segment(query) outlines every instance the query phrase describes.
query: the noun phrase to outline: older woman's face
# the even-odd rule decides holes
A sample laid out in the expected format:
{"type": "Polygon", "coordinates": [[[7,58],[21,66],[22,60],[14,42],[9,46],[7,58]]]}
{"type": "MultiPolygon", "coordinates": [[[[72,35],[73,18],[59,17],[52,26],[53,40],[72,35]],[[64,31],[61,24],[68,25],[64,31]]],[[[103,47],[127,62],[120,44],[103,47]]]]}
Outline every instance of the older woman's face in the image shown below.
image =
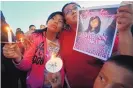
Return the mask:
{"type": "Polygon", "coordinates": [[[70,25],[73,24],[77,24],[77,11],[79,7],[75,4],[71,4],[67,5],[64,9],[63,13],[65,14],[66,23],[70,25]]]}
{"type": "Polygon", "coordinates": [[[63,29],[64,23],[63,17],[60,15],[58,14],[54,16],[48,21],[47,27],[48,25],[48,30],[52,32],[56,32],[56,33],[62,30],[60,29],[63,29]]]}

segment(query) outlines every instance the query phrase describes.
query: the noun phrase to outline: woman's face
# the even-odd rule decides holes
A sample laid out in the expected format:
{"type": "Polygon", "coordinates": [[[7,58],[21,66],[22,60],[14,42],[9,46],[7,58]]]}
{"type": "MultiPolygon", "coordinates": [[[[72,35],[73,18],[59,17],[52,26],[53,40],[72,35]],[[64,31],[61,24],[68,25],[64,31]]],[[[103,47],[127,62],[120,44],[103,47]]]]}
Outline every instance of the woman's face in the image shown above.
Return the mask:
{"type": "Polygon", "coordinates": [[[90,23],[90,24],[93,30],[94,29],[97,27],[98,27],[99,23],[98,18],[94,18],[90,23]]]}
{"type": "Polygon", "coordinates": [[[79,7],[75,4],[71,4],[67,5],[64,9],[64,11],[63,11],[65,15],[66,23],[70,25],[73,24],[77,24],[77,12],[79,7]]]}
{"type": "Polygon", "coordinates": [[[54,16],[48,21],[47,25],[48,27],[48,31],[54,32],[57,33],[60,31],[62,30],[60,29],[63,29],[64,24],[63,17],[60,15],[58,14],[54,16]]]}

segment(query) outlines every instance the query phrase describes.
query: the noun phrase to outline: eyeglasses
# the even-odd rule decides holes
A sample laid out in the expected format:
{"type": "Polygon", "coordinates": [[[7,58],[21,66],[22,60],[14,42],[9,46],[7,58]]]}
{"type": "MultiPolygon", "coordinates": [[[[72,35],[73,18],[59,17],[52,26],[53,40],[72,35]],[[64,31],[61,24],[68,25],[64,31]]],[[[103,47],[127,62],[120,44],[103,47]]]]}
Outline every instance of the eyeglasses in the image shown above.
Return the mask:
{"type": "Polygon", "coordinates": [[[73,10],[77,11],[80,7],[79,6],[75,6],[75,7],[72,8],[74,9],[69,9],[65,11],[64,10],[65,15],[71,14],[73,10]]]}

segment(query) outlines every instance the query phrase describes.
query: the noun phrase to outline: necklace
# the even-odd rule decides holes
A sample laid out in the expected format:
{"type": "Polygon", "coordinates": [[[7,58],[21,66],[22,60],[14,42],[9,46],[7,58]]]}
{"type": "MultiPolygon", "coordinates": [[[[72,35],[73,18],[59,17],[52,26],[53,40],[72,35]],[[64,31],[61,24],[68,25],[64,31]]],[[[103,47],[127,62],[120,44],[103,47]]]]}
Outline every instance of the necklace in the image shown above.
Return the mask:
{"type": "Polygon", "coordinates": [[[48,47],[47,45],[48,51],[51,53],[49,54],[55,53],[56,55],[59,51],[60,47],[58,40],[52,41],[46,38],[47,43],[48,47]]]}

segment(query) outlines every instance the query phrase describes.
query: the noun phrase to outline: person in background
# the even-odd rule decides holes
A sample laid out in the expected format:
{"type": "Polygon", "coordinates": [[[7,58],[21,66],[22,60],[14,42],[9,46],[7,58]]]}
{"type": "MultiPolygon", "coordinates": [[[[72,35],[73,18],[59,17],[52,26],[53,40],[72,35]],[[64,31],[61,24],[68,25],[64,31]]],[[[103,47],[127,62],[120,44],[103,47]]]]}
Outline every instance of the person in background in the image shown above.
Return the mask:
{"type": "Polygon", "coordinates": [[[21,31],[21,28],[17,28],[16,31],[17,33],[17,31],[21,31]]]}
{"type": "MultiPolygon", "coordinates": [[[[68,80],[68,82],[71,88],[93,88],[94,81],[98,74],[102,66],[102,61],[98,60],[98,59],[93,57],[79,52],[74,50],[73,49],[74,42],[76,33],[77,25],[77,12],[80,7],[77,3],[71,2],[72,3],[67,3],[67,4],[63,6],[62,11],[66,20],[66,22],[69,26],[69,30],[65,30],[61,33],[60,38],[61,44],[61,48],[60,53],[61,51],[61,56],[64,62],[65,72],[66,70],[66,76],[68,80]]],[[[116,39],[114,46],[113,53],[117,53],[125,55],[133,55],[132,48],[133,50],[133,38],[131,32],[131,27],[133,20],[133,11],[131,7],[129,6],[122,6],[118,8],[116,16],[117,24],[117,29],[119,30],[119,34],[116,39]],[[118,47],[119,44],[119,49],[118,47]]]]}
{"type": "Polygon", "coordinates": [[[42,29],[46,28],[46,26],[41,24],[40,27],[40,29],[42,29]]]}
{"type": "Polygon", "coordinates": [[[28,37],[34,32],[35,32],[36,27],[34,26],[36,25],[30,25],[29,28],[29,32],[28,30],[25,34],[26,37],[28,37]]]}
{"type": "MultiPolygon", "coordinates": [[[[7,45],[8,40],[7,33],[7,29],[6,29],[7,27],[10,28],[9,24],[7,23],[3,14],[1,10],[0,14],[1,12],[1,88],[19,88],[18,82],[20,78],[21,84],[20,88],[21,87],[22,88],[26,88],[26,73],[25,73],[21,71],[15,67],[12,61],[13,58],[8,58],[8,59],[3,55],[3,51],[2,47],[3,48],[6,43],[7,45]]],[[[13,42],[14,40],[15,42],[14,37],[15,37],[12,32],[13,37],[12,35],[13,42]]]]}

